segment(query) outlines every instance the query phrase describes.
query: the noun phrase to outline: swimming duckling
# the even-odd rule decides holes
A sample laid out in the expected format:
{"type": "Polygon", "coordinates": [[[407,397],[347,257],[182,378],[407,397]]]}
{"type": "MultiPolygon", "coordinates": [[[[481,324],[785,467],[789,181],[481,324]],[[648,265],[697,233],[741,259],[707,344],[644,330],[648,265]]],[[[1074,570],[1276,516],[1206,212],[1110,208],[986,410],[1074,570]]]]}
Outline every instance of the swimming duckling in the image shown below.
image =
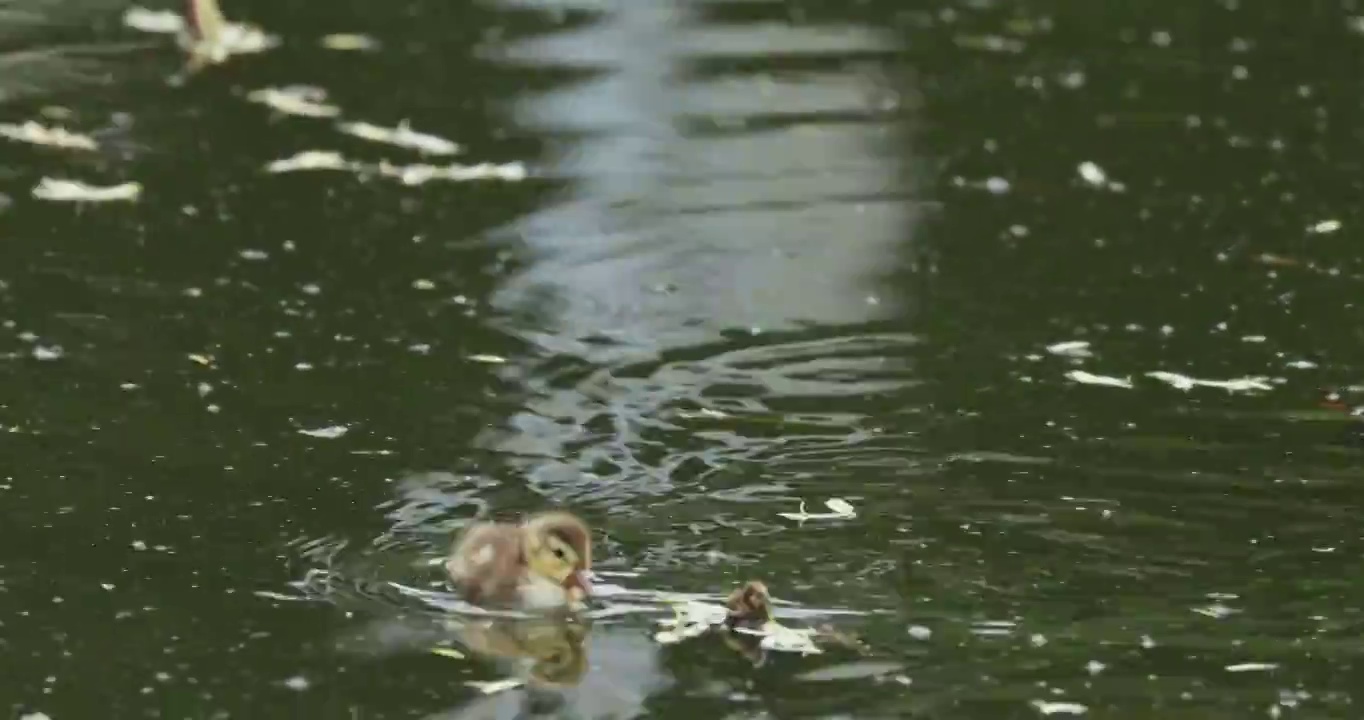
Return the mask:
{"type": "Polygon", "coordinates": [[[760,628],[772,619],[770,594],[765,584],[760,581],[750,580],[734,590],[729,596],[725,603],[728,613],[725,623],[728,628],[732,629],[737,626],[755,629],[760,628]]]}
{"type": "Polygon", "coordinates": [[[583,602],[590,596],[591,533],[583,521],[568,513],[555,511],[536,514],[519,524],[482,522],[469,527],[455,543],[444,565],[454,586],[469,602],[480,605],[542,610],[564,607],[583,602]]]}

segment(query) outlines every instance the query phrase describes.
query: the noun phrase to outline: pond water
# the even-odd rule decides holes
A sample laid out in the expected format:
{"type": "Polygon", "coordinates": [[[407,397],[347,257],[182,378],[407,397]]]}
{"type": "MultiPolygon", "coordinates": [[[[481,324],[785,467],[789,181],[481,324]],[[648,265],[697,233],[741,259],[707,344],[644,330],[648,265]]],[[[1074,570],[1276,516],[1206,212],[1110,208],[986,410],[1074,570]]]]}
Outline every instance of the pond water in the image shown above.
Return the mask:
{"type": "Polygon", "coordinates": [[[0,123],[58,125],[92,138],[94,150],[2,140],[0,304],[0,703],[9,717],[326,718],[711,718],[1344,717],[1353,715],[1360,603],[1358,421],[1322,399],[1359,381],[1361,176],[1364,3],[953,1],[527,0],[348,2],[224,0],[226,15],[270,33],[268,46],[177,80],[185,59],[171,35],[128,27],[121,2],[17,0],[0,12],[6,67],[0,123]],[[591,522],[602,595],[588,623],[461,622],[433,564],[461,526],[480,513],[509,518],[557,505],[591,522]],[[716,633],[663,646],[653,636],[670,611],[652,592],[719,598],[750,577],[766,581],[788,626],[825,625],[857,641],[762,657],[716,633]],[[133,198],[62,202],[33,195],[44,178],[133,188],[133,198]],[[797,521],[778,515],[846,500],[855,516],[797,521]],[[550,683],[530,689],[479,685],[529,673],[550,683]],[[410,147],[376,141],[376,128],[407,128],[410,147]],[[272,109],[273,88],[296,102],[272,109]],[[430,652],[453,642],[463,659],[430,652]]]}

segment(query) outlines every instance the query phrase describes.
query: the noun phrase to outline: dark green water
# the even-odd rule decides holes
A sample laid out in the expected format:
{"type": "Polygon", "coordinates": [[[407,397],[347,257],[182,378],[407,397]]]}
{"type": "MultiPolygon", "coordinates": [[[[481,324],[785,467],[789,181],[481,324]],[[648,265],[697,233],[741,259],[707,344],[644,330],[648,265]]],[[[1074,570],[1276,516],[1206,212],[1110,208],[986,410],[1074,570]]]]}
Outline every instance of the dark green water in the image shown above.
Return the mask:
{"type": "Polygon", "coordinates": [[[168,86],[181,61],[169,38],[122,28],[117,2],[19,2],[5,29],[4,122],[39,119],[42,107],[67,108],[66,126],[98,137],[99,152],[2,144],[0,253],[0,709],[54,718],[418,718],[566,717],[753,718],[1029,718],[1070,702],[1101,718],[1353,717],[1359,677],[1361,456],[1346,422],[1304,422],[1321,389],[1359,382],[1361,327],[1364,2],[868,2],[425,0],[358,2],[224,0],[227,13],[278,34],[281,45],[168,86]],[[465,683],[506,677],[506,663],[435,656],[425,649],[450,638],[440,613],[396,588],[440,588],[429,561],[480,507],[507,516],[552,505],[569,506],[595,524],[602,578],[635,589],[721,594],[748,577],[763,577],[780,599],[833,614],[816,619],[863,638],[866,650],[774,656],[755,668],[715,636],[659,647],[647,611],[597,619],[584,641],[587,671],[557,697],[480,693],[465,683]],[[421,163],[419,154],[342,135],[331,120],[284,116],[245,99],[251,90],[300,84],[324,87],[346,121],[412,125],[463,144],[462,163],[522,163],[529,178],[404,183],[341,171],[264,172],[266,163],[314,148],[368,162],[421,163]],[[42,176],[143,184],[138,203],[58,204],[29,196],[42,176]],[[1145,374],[1157,370],[1217,381],[1260,375],[1267,390],[1179,389],[1145,374]],[[798,525],[775,514],[846,497],[859,516],[798,525]],[[364,32],[380,44],[364,53],[323,49],[319,37],[364,32]],[[1074,382],[1072,370],[1132,379],[1130,389],[1074,382]],[[1061,341],[1088,341],[1087,359],[1047,351],[1061,341]]]}

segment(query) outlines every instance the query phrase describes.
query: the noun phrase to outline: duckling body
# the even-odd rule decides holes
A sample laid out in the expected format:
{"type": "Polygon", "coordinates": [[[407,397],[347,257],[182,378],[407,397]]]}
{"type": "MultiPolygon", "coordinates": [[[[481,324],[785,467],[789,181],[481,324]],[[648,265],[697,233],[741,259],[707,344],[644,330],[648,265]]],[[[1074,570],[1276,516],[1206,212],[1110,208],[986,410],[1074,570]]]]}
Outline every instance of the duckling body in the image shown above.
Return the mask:
{"type": "Polygon", "coordinates": [[[561,511],[533,515],[520,524],[484,522],[469,527],[455,543],[445,567],[453,586],[466,600],[477,605],[542,610],[563,607],[585,600],[591,593],[587,577],[591,564],[591,537],[587,526],[575,516],[561,511]]]}

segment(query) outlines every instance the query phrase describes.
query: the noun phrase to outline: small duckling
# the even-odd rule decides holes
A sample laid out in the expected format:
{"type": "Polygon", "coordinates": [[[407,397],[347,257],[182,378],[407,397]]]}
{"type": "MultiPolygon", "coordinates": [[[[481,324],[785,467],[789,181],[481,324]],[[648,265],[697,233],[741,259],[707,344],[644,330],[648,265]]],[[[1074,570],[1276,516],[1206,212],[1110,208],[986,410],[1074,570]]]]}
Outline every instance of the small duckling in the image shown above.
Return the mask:
{"type": "Polygon", "coordinates": [[[583,602],[592,594],[588,576],[591,566],[591,534],[585,523],[572,514],[556,511],[536,514],[519,524],[483,522],[472,525],[456,541],[444,565],[454,588],[473,604],[536,610],[560,608],[583,602]]]}
{"type": "MultiPolygon", "coordinates": [[[[724,624],[731,631],[737,627],[754,630],[759,630],[769,623],[775,622],[771,605],[771,596],[765,584],[756,580],[750,580],[734,590],[725,601],[729,613],[724,624]]],[[[813,636],[826,643],[863,652],[867,649],[856,636],[840,631],[827,623],[816,628],[813,636]]],[[[727,638],[728,644],[759,665],[764,658],[754,650],[753,643],[745,642],[733,642],[727,638]]],[[[730,632],[731,638],[737,640],[737,633],[730,632]]]]}
{"type": "Polygon", "coordinates": [[[760,581],[750,580],[734,590],[728,597],[725,603],[728,613],[725,623],[727,628],[732,629],[736,626],[757,629],[772,619],[770,594],[765,584],[760,581]]]}

